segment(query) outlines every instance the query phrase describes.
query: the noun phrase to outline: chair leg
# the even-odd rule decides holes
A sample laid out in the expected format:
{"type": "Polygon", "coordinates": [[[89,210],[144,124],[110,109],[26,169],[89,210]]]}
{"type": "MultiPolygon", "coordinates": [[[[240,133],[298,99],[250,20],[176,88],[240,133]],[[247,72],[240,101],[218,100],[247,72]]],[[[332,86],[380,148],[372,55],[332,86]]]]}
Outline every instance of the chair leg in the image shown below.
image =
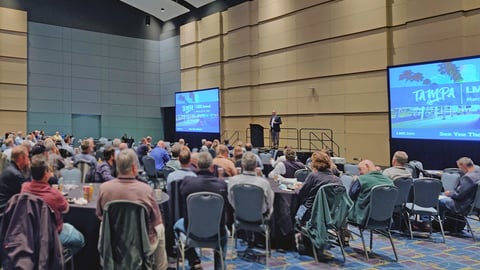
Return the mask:
{"type": "Polygon", "coordinates": [[[345,253],[341,237],[346,237],[343,234],[341,235],[338,230],[336,230],[337,240],[339,244],[339,248],[340,247],[343,258],[343,263],[347,262],[346,261],[345,253]]]}
{"type": "Polygon", "coordinates": [[[410,219],[408,216],[407,218],[409,231],[411,239],[412,241],[413,239],[413,233],[410,219]]]}
{"type": "Polygon", "coordinates": [[[443,240],[443,243],[445,243],[445,236],[443,227],[442,220],[438,214],[437,217],[440,227],[443,240]]]}
{"type": "Polygon", "coordinates": [[[266,242],[266,262],[266,268],[269,269],[269,257],[271,256],[270,243],[270,232],[268,227],[266,227],[266,232],[265,230],[266,236],[265,234],[266,242]]]}
{"type": "Polygon", "coordinates": [[[393,241],[390,231],[389,229],[388,231],[387,231],[390,242],[395,256],[395,261],[398,262],[398,258],[397,254],[393,241]]]}
{"type": "Polygon", "coordinates": [[[374,230],[370,230],[370,252],[373,252],[373,238],[374,230]]]}
{"type": "Polygon", "coordinates": [[[476,239],[473,231],[468,220],[468,218],[464,217],[465,221],[467,225],[467,227],[470,232],[472,236],[473,241],[476,242],[476,239]]]}
{"type": "Polygon", "coordinates": [[[363,233],[363,230],[360,229],[360,235],[362,242],[363,247],[366,258],[366,261],[370,260],[369,259],[368,253],[365,245],[363,233]]]}

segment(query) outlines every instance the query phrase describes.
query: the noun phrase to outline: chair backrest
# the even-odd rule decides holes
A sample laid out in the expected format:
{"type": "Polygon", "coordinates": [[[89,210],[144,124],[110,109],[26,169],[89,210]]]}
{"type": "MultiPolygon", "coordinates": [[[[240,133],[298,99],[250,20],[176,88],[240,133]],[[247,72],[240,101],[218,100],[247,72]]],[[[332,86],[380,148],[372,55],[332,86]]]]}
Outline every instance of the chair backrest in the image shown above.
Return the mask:
{"type": "Polygon", "coordinates": [[[272,158],[272,154],[268,153],[259,153],[259,156],[263,164],[270,164],[270,159],[272,158]]]}
{"type": "Polygon", "coordinates": [[[63,259],[62,249],[53,212],[47,204],[40,197],[27,193],[21,193],[13,196],[9,201],[8,206],[1,218],[0,227],[0,241],[2,249],[0,253],[4,269],[63,269],[64,260],[63,259]]]}
{"type": "Polygon", "coordinates": [[[412,177],[415,178],[416,178],[420,177],[420,173],[424,173],[422,172],[424,171],[422,162],[415,160],[413,160],[409,162],[406,167],[412,173],[412,177]]]}
{"type": "Polygon", "coordinates": [[[164,166],[163,171],[163,176],[164,174],[163,178],[166,180],[167,179],[169,174],[174,171],[176,170],[176,169],[170,166],[164,166]]]}
{"type": "Polygon", "coordinates": [[[103,263],[103,269],[141,269],[134,266],[142,265],[142,269],[151,269],[152,261],[151,255],[153,254],[148,235],[148,210],[141,204],[135,202],[122,200],[109,201],[104,207],[103,212],[103,219],[101,229],[101,236],[98,247],[103,263]]]}
{"type": "Polygon", "coordinates": [[[153,157],[147,155],[142,158],[142,159],[144,167],[144,171],[146,172],[147,176],[151,178],[155,178],[157,174],[156,175],[155,160],[153,157]]]}
{"type": "Polygon", "coordinates": [[[442,188],[442,184],[440,180],[432,178],[420,178],[413,181],[414,200],[414,204],[423,207],[438,207],[438,197],[440,193],[442,188]]]}
{"type": "Polygon", "coordinates": [[[456,187],[458,184],[461,176],[458,172],[448,171],[447,172],[443,172],[441,179],[442,184],[445,191],[453,191],[456,187]]]}
{"type": "Polygon", "coordinates": [[[220,226],[223,212],[224,200],[222,196],[218,194],[210,192],[199,192],[191,194],[187,197],[188,224],[187,231],[187,237],[197,240],[212,241],[217,241],[220,234],[220,226]]]}
{"type": "Polygon", "coordinates": [[[252,185],[246,184],[237,184],[232,187],[231,190],[233,197],[235,207],[235,211],[234,215],[236,220],[243,222],[255,224],[263,224],[263,205],[265,202],[265,198],[264,191],[260,187],[252,185]]]}
{"type": "Polygon", "coordinates": [[[69,168],[62,168],[60,171],[60,176],[63,177],[65,185],[66,184],[77,184],[82,183],[82,173],[80,169],[78,168],[73,167],[69,168]]]}
{"type": "Polygon", "coordinates": [[[345,186],[346,190],[349,191],[353,182],[353,176],[349,174],[342,174],[340,177],[340,178],[342,182],[343,186],[345,186]]]}
{"type": "Polygon", "coordinates": [[[392,216],[395,203],[397,198],[398,192],[398,188],[394,186],[390,185],[380,185],[372,188],[371,193],[370,201],[368,219],[367,217],[365,227],[373,226],[377,227],[389,226],[392,216]]]}
{"type": "Polygon", "coordinates": [[[395,186],[398,188],[398,194],[397,199],[395,203],[395,206],[400,206],[407,202],[409,197],[410,191],[413,184],[413,179],[409,177],[403,177],[401,178],[397,178],[397,179],[393,181],[395,186]]]}
{"type": "MultiPolygon", "coordinates": [[[[327,226],[333,225],[336,229],[340,229],[340,226],[345,223],[346,220],[351,207],[353,203],[347,194],[347,190],[344,185],[336,184],[332,183],[321,186],[317,192],[315,200],[320,199],[319,196],[324,196],[323,200],[325,201],[324,208],[322,214],[324,215],[323,219],[325,220],[327,226]],[[333,217],[340,218],[339,220],[333,220],[333,217]]],[[[311,219],[315,217],[315,209],[312,208],[312,215],[311,219]]]]}
{"type": "Polygon", "coordinates": [[[296,170],[294,174],[294,177],[298,179],[296,180],[299,182],[304,182],[307,177],[310,173],[311,172],[307,169],[298,169],[300,170],[296,170]]]}
{"type": "Polygon", "coordinates": [[[479,209],[480,211],[480,182],[477,182],[476,186],[477,188],[476,187],[476,192],[473,203],[472,204],[474,209],[479,209]]]}
{"type": "Polygon", "coordinates": [[[358,175],[360,174],[358,164],[354,164],[349,163],[345,164],[344,165],[344,172],[351,175],[358,175]]]}
{"type": "Polygon", "coordinates": [[[81,182],[82,184],[88,182],[89,182],[90,179],[87,178],[91,178],[91,167],[89,163],[81,161],[79,161],[76,165],[79,170],[80,170],[81,174],[81,182]]]}
{"type": "Polygon", "coordinates": [[[463,171],[456,167],[451,167],[453,168],[447,168],[443,169],[443,173],[448,172],[454,172],[460,174],[462,177],[464,174],[464,172],[463,171]]]}

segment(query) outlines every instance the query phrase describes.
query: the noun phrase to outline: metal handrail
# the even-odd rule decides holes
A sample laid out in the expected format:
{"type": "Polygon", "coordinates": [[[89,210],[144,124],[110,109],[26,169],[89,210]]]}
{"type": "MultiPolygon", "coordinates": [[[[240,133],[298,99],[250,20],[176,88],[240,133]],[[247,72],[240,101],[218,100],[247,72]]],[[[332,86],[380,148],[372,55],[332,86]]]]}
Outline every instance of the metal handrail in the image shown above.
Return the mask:
{"type": "Polygon", "coordinates": [[[234,130],[232,134],[230,136],[228,130],[224,130],[221,135],[220,137],[222,142],[226,140],[227,139],[231,145],[235,145],[236,142],[239,141],[240,137],[240,133],[238,130],[234,130]]]}
{"type": "Polygon", "coordinates": [[[308,151],[325,149],[333,151],[336,156],[340,156],[340,148],[338,144],[333,140],[333,130],[329,129],[317,128],[301,128],[299,131],[299,135],[300,149],[308,149],[308,151]],[[302,142],[306,140],[308,141],[308,147],[304,148],[302,142]],[[304,133],[308,133],[308,139],[304,138],[304,133]],[[316,146],[315,142],[320,142],[320,147],[316,146]]]}

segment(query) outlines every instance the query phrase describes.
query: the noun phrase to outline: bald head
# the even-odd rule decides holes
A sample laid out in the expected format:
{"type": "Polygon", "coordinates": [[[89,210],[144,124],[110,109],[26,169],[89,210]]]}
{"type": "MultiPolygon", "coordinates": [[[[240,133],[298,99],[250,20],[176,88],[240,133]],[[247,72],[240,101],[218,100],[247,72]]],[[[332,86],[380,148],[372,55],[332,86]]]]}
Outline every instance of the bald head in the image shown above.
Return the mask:
{"type": "Polygon", "coordinates": [[[376,171],[376,167],[374,163],[372,161],[368,160],[363,160],[358,164],[360,173],[362,175],[366,174],[372,171],[376,171]]]}

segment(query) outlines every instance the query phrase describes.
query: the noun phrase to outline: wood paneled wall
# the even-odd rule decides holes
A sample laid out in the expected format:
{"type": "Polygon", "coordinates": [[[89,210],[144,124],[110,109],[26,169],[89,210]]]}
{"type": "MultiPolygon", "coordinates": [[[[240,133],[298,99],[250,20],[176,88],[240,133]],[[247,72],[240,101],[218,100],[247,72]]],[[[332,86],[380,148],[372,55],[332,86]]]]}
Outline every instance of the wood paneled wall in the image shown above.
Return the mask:
{"type": "Polygon", "coordinates": [[[0,134],[4,134],[7,131],[26,131],[27,91],[27,12],[12,9],[0,8],[0,134]]]}
{"type": "Polygon", "coordinates": [[[239,130],[243,139],[249,123],[257,123],[267,126],[270,112],[275,109],[283,118],[283,127],[300,128],[329,128],[334,130],[335,141],[341,146],[341,155],[351,162],[356,158],[368,158],[380,165],[389,165],[390,160],[389,151],[388,102],[386,66],[480,54],[480,2],[465,0],[454,1],[446,0],[361,0],[326,1],[322,0],[253,0],[180,27],[182,90],[188,90],[219,86],[222,90],[222,130],[239,130]]]}

